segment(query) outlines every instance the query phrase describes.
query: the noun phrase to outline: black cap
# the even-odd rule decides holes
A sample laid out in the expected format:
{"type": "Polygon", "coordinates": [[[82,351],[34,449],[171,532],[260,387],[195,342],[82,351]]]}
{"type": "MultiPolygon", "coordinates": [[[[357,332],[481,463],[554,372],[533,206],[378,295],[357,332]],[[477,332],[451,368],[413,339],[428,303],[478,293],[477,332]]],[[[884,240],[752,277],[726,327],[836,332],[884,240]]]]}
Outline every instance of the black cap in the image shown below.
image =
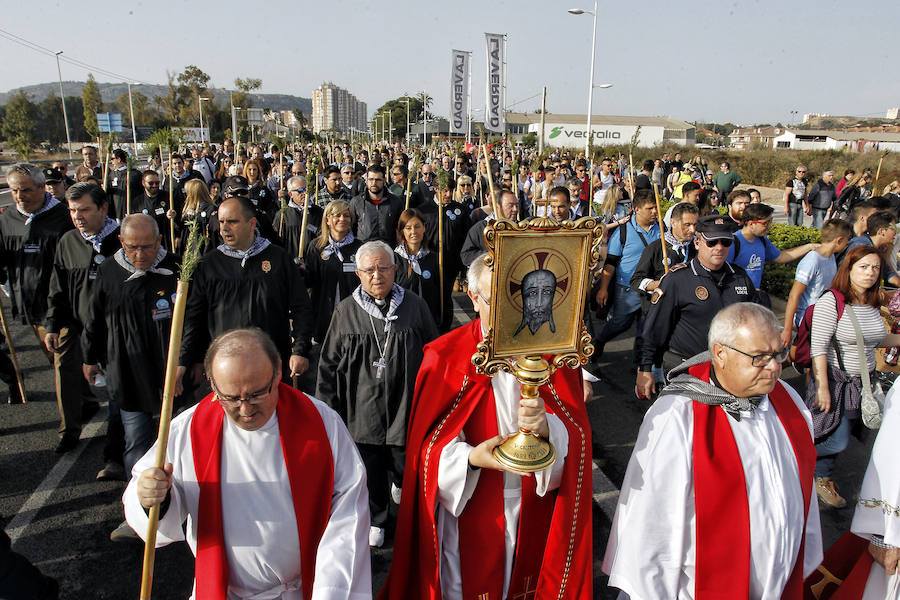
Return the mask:
{"type": "Polygon", "coordinates": [[[726,215],[712,214],[700,218],[696,224],[695,229],[696,233],[700,234],[706,239],[729,239],[733,237],[733,225],[728,222],[732,220],[726,215]]]}
{"type": "Polygon", "coordinates": [[[230,176],[226,178],[223,187],[223,193],[226,197],[229,196],[239,195],[242,191],[244,196],[249,190],[249,182],[245,177],[237,175],[238,176],[230,176]]]}
{"type": "Polygon", "coordinates": [[[60,183],[64,181],[64,177],[60,171],[56,168],[51,168],[49,167],[42,170],[46,183],[60,183]]]}

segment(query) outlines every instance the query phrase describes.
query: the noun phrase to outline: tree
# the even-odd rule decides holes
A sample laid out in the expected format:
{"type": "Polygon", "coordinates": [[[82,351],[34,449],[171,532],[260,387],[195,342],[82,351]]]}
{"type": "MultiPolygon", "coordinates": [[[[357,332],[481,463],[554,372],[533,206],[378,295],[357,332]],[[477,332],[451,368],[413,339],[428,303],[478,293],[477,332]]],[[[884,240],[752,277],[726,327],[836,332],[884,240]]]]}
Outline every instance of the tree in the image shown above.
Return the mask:
{"type": "MultiPolygon", "coordinates": [[[[409,100],[409,115],[410,123],[416,123],[421,121],[422,117],[425,112],[422,100],[422,93],[415,97],[410,97],[407,93],[403,96],[386,102],[376,110],[376,114],[381,113],[390,114],[390,117],[385,116],[384,121],[385,128],[390,124],[393,128],[390,134],[391,139],[405,137],[407,128],[407,105],[406,101],[409,100]]],[[[430,96],[426,98],[430,104],[431,100],[430,96]]],[[[433,118],[429,113],[429,119],[433,118]]]]}
{"type": "Polygon", "coordinates": [[[537,134],[534,132],[530,132],[522,136],[521,141],[524,147],[533,147],[537,145],[537,134]]]}
{"type": "Polygon", "coordinates": [[[26,159],[37,143],[36,130],[36,107],[21,89],[9,101],[6,106],[6,113],[2,123],[2,132],[4,137],[21,156],[26,159]]]}
{"type": "Polygon", "coordinates": [[[210,76],[194,65],[188,65],[177,77],[177,81],[179,85],[179,91],[183,101],[183,105],[180,110],[179,115],[182,123],[193,123],[199,120],[199,102],[198,98],[201,96],[207,96],[208,85],[210,76]]]}
{"type": "Polygon", "coordinates": [[[153,99],[162,112],[165,119],[171,124],[178,124],[180,112],[185,104],[181,87],[176,84],[175,75],[167,72],[168,83],[167,86],[167,91],[165,96],[157,96],[153,99]]]}
{"type": "Polygon", "coordinates": [[[232,102],[234,106],[242,108],[250,108],[253,104],[249,93],[262,87],[262,80],[257,78],[235,78],[234,84],[238,91],[233,94],[232,98],[232,102]]]}
{"type": "Polygon", "coordinates": [[[96,115],[102,112],[103,108],[103,104],[99,88],[92,74],[89,73],[87,81],[82,90],[82,98],[84,121],[84,126],[91,140],[99,137],[99,128],[96,115]]]}
{"type": "Polygon", "coordinates": [[[131,101],[129,103],[129,97],[127,92],[123,93],[116,101],[118,107],[123,116],[123,124],[126,128],[131,126],[131,105],[133,104],[134,119],[136,125],[148,125],[153,121],[155,111],[151,108],[149,98],[141,92],[133,91],[131,101]]]}
{"type": "Polygon", "coordinates": [[[36,133],[38,139],[47,141],[51,147],[56,147],[66,140],[65,123],[62,113],[62,102],[52,91],[49,96],[36,105],[37,122],[36,133]]]}

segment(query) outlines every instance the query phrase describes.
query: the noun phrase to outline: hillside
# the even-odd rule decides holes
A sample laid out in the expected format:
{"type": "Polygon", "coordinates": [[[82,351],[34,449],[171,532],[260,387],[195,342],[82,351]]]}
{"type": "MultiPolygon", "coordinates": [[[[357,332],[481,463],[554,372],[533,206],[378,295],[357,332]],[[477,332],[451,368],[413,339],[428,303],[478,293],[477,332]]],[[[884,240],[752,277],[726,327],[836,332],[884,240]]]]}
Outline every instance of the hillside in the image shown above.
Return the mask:
{"type": "MultiPolygon", "coordinates": [[[[299,109],[307,115],[311,115],[312,109],[311,99],[287,94],[251,94],[253,105],[260,108],[268,108],[274,111],[299,109]]],[[[39,102],[51,94],[59,95],[59,86],[57,82],[32,85],[14,89],[4,92],[0,92],[0,105],[6,104],[10,96],[23,89],[33,102],[39,102]]],[[[102,83],[98,82],[103,102],[114,102],[123,94],[127,94],[128,86],[124,83],[102,83]]],[[[152,100],[155,96],[164,96],[167,92],[167,85],[132,85],[132,92],[140,92],[152,100]]],[[[63,81],[63,91],[66,96],[80,96],[84,82],[68,81],[63,81]]],[[[210,89],[218,106],[228,106],[230,90],[222,88],[210,89]]]]}
{"type": "Polygon", "coordinates": [[[870,117],[844,116],[825,116],[821,117],[812,117],[807,122],[793,126],[798,129],[841,129],[846,127],[861,126],[900,125],[900,120],[870,117]]]}

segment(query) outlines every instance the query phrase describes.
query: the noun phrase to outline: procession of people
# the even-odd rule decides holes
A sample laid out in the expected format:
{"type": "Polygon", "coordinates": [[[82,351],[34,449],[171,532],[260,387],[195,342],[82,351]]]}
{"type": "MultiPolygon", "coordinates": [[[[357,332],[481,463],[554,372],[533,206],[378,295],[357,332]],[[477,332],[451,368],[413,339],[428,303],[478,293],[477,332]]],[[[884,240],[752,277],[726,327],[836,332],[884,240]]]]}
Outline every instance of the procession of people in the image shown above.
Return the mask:
{"type": "MultiPolygon", "coordinates": [[[[774,209],[740,186],[741,178],[724,160],[714,178],[699,157],[688,164],[665,153],[634,166],[622,157],[477,146],[467,152],[442,142],[427,148],[365,143],[252,146],[243,153],[228,141],[182,148],[133,169],[124,148],[102,161],[97,147],[86,145],[71,185],[59,169],[16,163],[7,177],[15,204],[0,213],[0,259],[14,315],[34,331],[54,372],[60,422],[55,452],[70,453],[102,402],[108,405],[104,452],[96,478],[124,483],[122,523],[109,534],[114,543],[145,540],[150,526],[156,546],[185,541],[196,557],[193,598],[526,600],[530,598],[593,599],[595,559],[623,598],[801,598],[828,560],[819,517],[857,497],[852,532],[864,545],[844,562],[864,573],[840,588],[850,598],[897,598],[900,543],[900,462],[893,459],[900,420],[896,388],[880,393],[875,349],[900,347],[900,333],[886,329],[881,313],[900,314],[884,284],[899,284],[895,237],[900,195],[852,183],[853,197],[835,192],[832,169],[811,186],[802,164],[784,190],[784,212],[795,224],[814,216],[819,242],[778,249],[769,239],[774,209]],[[593,356],[554,370],[534,400],[523,396],[523,382],[505,371],[488,376],[471,359],[490,339],[498,269],[488,231],[499,222],[532,220],[548,228],[585,219],[603,226],[599,262],[586,277],[583,314],[570,315],[593,341],[593,356]],[[604,385],[605,347],[634,327],[631,361],[614,366],[632,375],[633,394],[648,401],[605,548],[592,535],[592,430],[587,411],[593,385],[604,385]],[[851,436],[881,426],[862,489],[839,492],[831,475],[851,436]],[[556,460],[532,473],[498,461],[495,450],[519,429],[551,442],[556,460]],[[175,412],[160,465],[155,437],[172,339],[181,340],[173,379],[175,412]],[[777,318],[765,286],[765,265],[798,262],[785,317],[777,318]],[[194,264],[180,335],[172,335],[180,268],[194,264]],[[392,547],[391,571],[381,589],[372,588],[371,548],[392,547]],[[806,376],[806,387],[794,390],[781,376],[790,363],[806,376]]],[[[43,574],[27,568],[5,571],[0,562],[0,598],[55,597],[43,574]]],[[[9,387],[9,404],[23,402],[13,364],[0,352],[0,377],[9,387]]],[[[523,309],[519,330],[555,332],[560,314],[529,320],[523,309]]],[[[28,562],[0,542],[0,560],[28,562]]]]}

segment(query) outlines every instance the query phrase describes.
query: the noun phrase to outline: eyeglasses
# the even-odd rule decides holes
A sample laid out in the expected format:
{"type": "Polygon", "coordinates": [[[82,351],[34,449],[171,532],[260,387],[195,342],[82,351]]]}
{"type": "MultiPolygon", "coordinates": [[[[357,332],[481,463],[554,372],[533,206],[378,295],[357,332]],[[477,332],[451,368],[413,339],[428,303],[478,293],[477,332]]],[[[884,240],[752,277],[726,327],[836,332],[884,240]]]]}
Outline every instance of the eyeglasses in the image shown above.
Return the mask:
{"type": "Polygon", "coordinates": [[[808,171],[802,170],[797,170],[796,173],[800,174],[804,174],[808,171]]]}
{"type": "Polygon", "coordinates": [[[422,173],[422,177],[433,177],[435,173],[431,172],[424,172],[426,173],[422,173]]]}
{"type": "Polygon", "coordinates": [[[774,220],[770,219],[765,219],[767,220],[753,220],[747,221],[747,223],[751,223],[760,224],[767,226],[772,224],[774,220]]]}
{"type": "Polygon", "coordinates": [[[290,189],[291,193],[303,193],[307,191],[307,189],[305,188],[299,188],[291,190],[290,189]]]}
{"type": "Polygon", "coordinates": [[[374,267],[370,267],[365,269],[357,268],[357,271],[371,278],[375,275],[376,271],[381,275],[385,275],[394,269],[394,265],[384,265],[382,266],[374,267]]]}
{"type": "Polygon", "coordinates": [[[767,366],[771,360],[775,360],[779,364],[784,363],[789,354],[790,350],[787,346],[773,353],[764,353],[756,355],[752,355],[743,351],[726,344],[721,344],[725,347],[735,351],[747,357],[751,358],[751,365],[755,367],[760,368],[767,366]]]}
{"type": "Polygon", "coordinates": [[[733,242],[733,238],[719,238],[710,240],[703,237],[707,247],[712,248],[720,244],[726,248],[730,248],[733,242]]]}
{"type": "Polygon", "coordinates": [[[235,396],[226,396],[219,393],[211,378],[210,385],[216,397],[216,400],[223,406],[227,408],[238,408],[242,402],[247,402],[248,404],[255,405],[259,404],[267,398],[271,393],[277,378],[277,373],[274,373],[269,385],[266,389],[251,393],[245,397],[235,396]]]}

